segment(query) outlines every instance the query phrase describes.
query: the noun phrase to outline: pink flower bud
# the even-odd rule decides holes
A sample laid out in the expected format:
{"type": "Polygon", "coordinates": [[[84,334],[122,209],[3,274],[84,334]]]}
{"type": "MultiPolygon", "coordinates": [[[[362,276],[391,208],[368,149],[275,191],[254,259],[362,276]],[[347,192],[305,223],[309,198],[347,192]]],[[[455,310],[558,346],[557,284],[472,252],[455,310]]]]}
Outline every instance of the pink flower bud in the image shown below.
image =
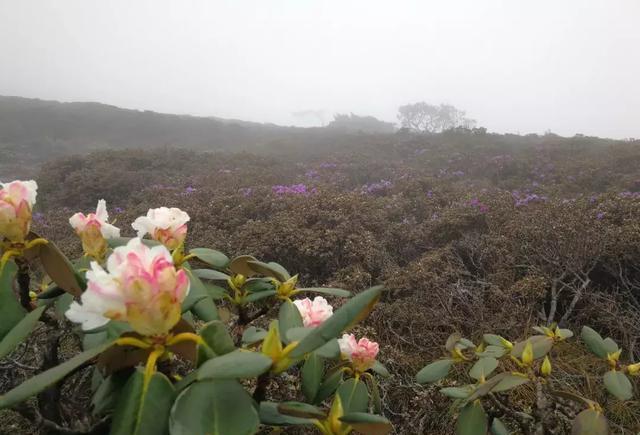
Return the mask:
{"type": "Polygon", "coordinates": [[[150,209],[146,216],[142,216],[136,219],[132,225],[133,229],[138,232],[138,237],[142,238],[145,234],[150,234],[153,239],[161,243],[170,250],[174,250],[184,242],[187,232],[187,223],[190,219],[189,215],[185,212],[177,208],[173,208],[161,207],[162,208],[150,209]]]}
{"type": "Polygon", "coordinates": [[[181,314],[181,304],[189,290],[189,281],[185,272],[174,267],[170,253],[164,246],[146,247],[139,238],[133,238],[125,246],[117,247],[107,261],[107,271],[96,262],[91,262],[91,269],[86,274],[88,282],[87,289],[82,295],[80,304],[74,301],[65,315],[72,321],[81,324],[85,331],[104,325],[110,320],[127,321],[136,332],[146,336],[157,336],[166,335],[179,321],[181,314]]]}
{"type": "Polygon", "coordinates": [[[86,216],[82,213],[76,213],[69,219],[69,223],[80,237],[82,241],[84,252],[88,255],[96,259],[102,259],[107,249],[107,240],[113,238],[120,237],[120,230],[114,226],[108,223],[108,214],[106,208],[106,201],[100,200],[97,206],[96,213],[91,213],[86,216]]]}
{"type": "Polygon", "coordinates": [[[0,183],[0,241],[4,238],[8,239],[11,243],[23,243],[29,233],[32,219],[32,208],[36,201],[37,189],[37,185],[35,181],[18,181],[16,180],[6,184],[0,183]]]}
{"type": "Polygon", "coordinates": [[[366,338],[362,338],[357,342],[353,334],[344,334],[342,338],[337,340],[343,357],[351,361],[352,364],[356,371],[363,372],[372,367],[376,359],[379,349],[378,343],[371,341],[366,338]]]}
{"type": "Polygon", "coordinates": [[[300,300],[296,300],[293,302],[301,314],[304,326],[312,328],[319,326],[333,314],[333,307],[327,303],[326,299],[320,296],[316,296],[312,302],[309,298],[307,298],[300,300]]]}

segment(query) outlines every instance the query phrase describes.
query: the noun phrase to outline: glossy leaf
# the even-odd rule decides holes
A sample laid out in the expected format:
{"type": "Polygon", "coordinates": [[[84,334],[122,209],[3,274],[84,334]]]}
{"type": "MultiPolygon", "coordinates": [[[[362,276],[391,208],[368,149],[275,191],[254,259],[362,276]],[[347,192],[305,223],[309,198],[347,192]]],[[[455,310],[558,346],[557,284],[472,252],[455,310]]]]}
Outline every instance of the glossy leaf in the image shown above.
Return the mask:
{"type": "Polygon", "coordinates": [[[508,435],[511,433],[508,429],[504,424],[499,418],[493,418],[492,424],[490,430],[492,435],[508,435]]]}
{"type": "Polygon", "coordinates": [[[264,401],[260,403],[259,410],[259,415],[261,423],[266,425],[273,426],[305,425],[314,424],[312,419],[294,417],[281,414],[278,409],[279,403],[264,401]]]}
{"type": "Polygon", "coordinates": [[[79,278],[71,263],[68,259],[57,247],[53,242],[50,241],[46,244],[40,245],[39,256],[42,266],[49,277],[61,288],[77,297],[81,296],[83,289],[79,282],[79,278]]]}
{"type": "Polygon", "coordinates": [[[245,303],[255,302],[259,300],[274,296],[277,294],[276,290],[267,290],[259,292],[253,293],[248,294],[244,299],[245,303]]]}
{"type": "Polygon", "coordinates": [[[382,291],[382,287],[373,287],[353,297],[341,307],[321,325],[315,329],[304,338],[292,352],[291,355],[294,358],[300,357],[307,353],[311,352],[320,347],[332,339],[337,337],[343,330],[362,318],[368,314],[379,298],[382,291]]]}
{"type": "Polygon", "coordinates": [[[607,391],[620,400],[630,400],[633,396],[633,387],[628,377],[622,372],[614,370],[609,370],[604,376],[603,381],[607,391]]]}
{"type": "Polygon", "coordinates": [[[359,412],[367,412],[369,401],[369,395],[367,387],[364,382],[352,378],[347,380],[338,387],[336,394],[340,396],[341,401],[344,413],[359,412]]]}
{"type": "Polygon", "coordinates": [[[191,270],[184,268],[185,271],[190,281],[190,291],[183,303],[183,307],[189,307],[189,309],[203,321],[208,322],[219,319],[217,308],[214,302],[209,296],[205,286],[199,278],[193,274],[191,270]]]}
{"type": "Polygon", "coordinates": [[[350,412],[339,418],[341,422],[346,423],[359,433],[369,435],[388,435],[393,429],[391,423],[385,418],[381,416],[366,413],[356,412],[350,412]]]}
{"type": "Polygon", "coordinates": [[[113,343],[109,342],[102,345],[81,353],[53,368],[32,377],[0,397],[0,409],[5,409],[23,401],[28,398],[42,391],[60,380],[71,371],[85,362],[92,359],[110,347],[113,343]]]}
{"type": "Polygon", "coordinates": [[[460,412],[456,425],[456,435],[486,435],[488,430],[488,418],[480,402],[475,400],[474,402],[467,404],[460,412]]]}
{"type": "Polygon", "coordinates": [[[371,369],[372,371],[385,378],[391,377],[390,376],[390,374],[388,370],[383,364],[376,360],[374,364],[371,369]]]}
{"type": "Polygon", "coordinates": [[[589,350],[597,356],[601,358],[607,358],[607,353],[604,341],[600,335],[594,330],[587,326],[583,326],[581,333],[581,338],[589,350]]]}
{"type": "Polygon", "coordinates": [[[229,263],[229,258],[224,254],[216,250],[205,248],[194,248],[189,251],[189,254],[193,254],[200,260],[216,268],[221,269],[226,268],[229,263]]]}
{"type": "Polygon", "coordinates": [[[192,273],[202,279],[212,280],[217,281],[225,281],[230,278],[229,275],[219,271],[210,269],[194,269],[192,273]]]}
{"type": "Polygon", "coordinates": [[[238,350],[206,361],[198,370],[198,380],[209,379],[235,379],[256,377],[270,369],[272,364],[272,359],[263,354],[256,352],[238,350]]]}
{"type": "Polygon", "coordinates": [[[324,373],[324,360],[313,351],[307,358],[301,369],[301,389],[306,399],[310,402],[312,402],[316,396],[320,387],[324,373]]]}
{"type": "Polygon", "coordinates": [[[22,320],[26,313],[26,311],[19,303],[13,291],[13,282],[18,269],[15,263],[10,260],[4,267],[0,276],[0,339],[4,337],[10,331],[22,320]]]}
{"type": "Polygon", "coordinates": [[[250,435],[256,433],[260,422],[257,411],[250,396],[238,382],[233,380],[209,380],[194,383],[182,392],[177,398],[171,411],[169,427],[171,435],[192,435],[196,434],[219,435],[250,435]]]}
{"type": "Polygon", "coordinates": [[[587,409],[578,414],[574,420],[571,435],[609,435],[610,433],[607,419],[599,412],[592,409],[587,409]]]}
{"type": "Polygon", "coordinates": [[[118,399],[127,382],[130,377],[130,373],[121,372],[119,373],[113,374],[102,380],[92,397],[91,403],[93,415],[104,415],[113,412],[118,402],[118,399]]]}
{"type": "Polygon", "coordinates": [[[303,327],[303,321],[300,313],[297,307],[289,300],[285,300],[281,305],[279,311],[278,319],[280,332],[285,342],[288,342],[287,333],[290,329],[295,328],[303,327]]]}
{"type": "Polygon", "coordinates": [[[451,387],[443,388],[439,390],[442,394],[448,397],[456,399],[464,399],[470,396],[473,391],[473,387],[468,385],[463,387],[451,387]]]}
{"type": "Polygon", "coordinates": [[[247,262],[252,261],[257,261],[253,256],[246,255],[235,257],[229,264],[227,268],[235,274],[239,274],[247,277],[251,277],[256,274],[247,262]]]}
{"type": "Polygon", "coordinates": [[[478,360],[472,367],[469,372],[469,376],[477,380],[484,379],[488,378],[491,373],[498,367],[498,362],[496,358],[490,357],[486,357],[478,360]]]}
{"type": "Polygon", "coordinates": [[[514,344],[510,354],[521,359],[524,351],[528,342],[530,342],[532,347],[533,355],[533,359],[539,359],[544,357],[551,349],[553,345],[553,340],[551,337],[539,335],[534,335],[528,339],[514,344]]]}
{"type": "Polygon", "coordinates": [[[305,403],[289,401],[278,404],[277,409],[280,414],[289,416],[293,417],[309,419],[322,419],[326,417],[326,413],[318,408],[312,405],[305,403]]]}
{"type": "Polygon", "coordinates": [[[267,263],[256,260],[248,260],[247,263],[248,267],[255,273],[275,278],[279,281],[283,282],[287,280],[291,277],[288,271],[283,267],[277,263],[273,262],[267,263]]]}
{"type": "Polygon", "coordinates": [[[198,366],[208,359],[227,354],[235,350],[235,346],[232,337],[230,336],[225,324],[220,321],[212,321],[203,327],[199,334],[203,339],[207,345],[198,346],[198,366]]]}
{"type": "Polygon", "coordinates": [[[24,317],[4,336],[0,342],[0,359],[3,358],[14,350],[31,332],[37,323],[42,314],[46,310],[47,306],[41,306],[32,311],[24,317]]]}
{"type": "Polygon", "coordinates": [[[340,370],[336,370],[328,375],[326,379],[321,384],[317,394],[313,403],[317,404],[322,402],[334,393],[342,381],[343,377],[343,372],[340,370]]]}
{"type": "Polygon", "coordinates": [[[264,329],[251,326],[245,330],[242,336],[242,343],[245,345],[249,345],[257,343],[263,340],[267,336],[267,331],[264,329]]]}
{"type": "Polygon", "coordinates": [[[442,359],[431,363],[420,370],[416,376],[416,381],[421,384],[432,383],[437,381],[443,378],[448,375],[450,369],[454,362],[452,359],[442,359]]]}
{"type": "Polygon", "coordinates": [[[141,368],[132,374],[118,399],[116,408],[113,416],[110,435],[160,435],[168,433],[169,412],[173,402],[175,391],[169,379],[161,373],[153,374],[145,390],[144,385],[144,372],[141,368]]]}
{"type": "Polygon", "coordinates": [[[525,384],[531,380],[525,376],[518,375],[516,374],[504,373],[500,380],[491,390],[491,392],[501,392],[509,390],[525,384]]]}

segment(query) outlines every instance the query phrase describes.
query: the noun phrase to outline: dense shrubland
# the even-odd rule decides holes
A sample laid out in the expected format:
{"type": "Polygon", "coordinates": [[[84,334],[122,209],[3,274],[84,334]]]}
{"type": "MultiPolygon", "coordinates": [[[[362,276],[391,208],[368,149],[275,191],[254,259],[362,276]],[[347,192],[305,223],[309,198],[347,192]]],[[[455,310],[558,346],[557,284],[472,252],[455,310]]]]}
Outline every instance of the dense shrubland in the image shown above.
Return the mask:
{"type": "MultiPolygon", "coordinates": [[[[106,198],[112,219],[126,238],[137,235],[129,223],[157,206],[179,207],[191,216],[186,246],[208,246],[234,257],[245,254],[284,265],[308,287],[348,288],[358,294],[377,283],[387,287],[373,313],[354,330],[357,336],[365,335],[380,344],[379,360],[392,376],[380,380],[381,410],[399,433],[451,433],[460,410],[441,394],[441,388],[459,388],[476,381],[467,375],[477,356],[496,340],[487,334],[497,334],[521,346],[516,362],[505,349],[495,373],[518,370],[532,375],[531,382],[500,394],[490,393],[480,401],[491,425],[497,417],[514,432],[530,430],[518,412],[532,414],[536,426],[543,420],[549,433],[565,433],[575,417],[587,409],[604,414],[613,433],[636,433],[640,427],[637,377],[630,377],[635,398],[607,393],[602,376],[613,367],[625,374],[629,363],[640,360],[640,184],[638,143],[581,138],[498,136],[479,130],[459,130],[433,136],[398,135],[345,137],[322,150],[301,150],[285,140],[274,147],[283,152],[266,157],[249,154],[196,153],[184,150],[110,151],[63,159],[45,165],[38,175],[39,201],[34,212],[33,231],[57,244],[71,258],[82,256],[82,247],[67,220],[77,210],[90,211],[98,198],[106,198]],[[414,376],[427,364],[449,354],[457,347],[470,362],[453,364],[448,376],[434,384],[418,385],[414,376]],[[528,360],[522,354],[529,337],[555,335],[555,325],[576,335],[554,341],[548,352],[551,372],[542,374],[543,354],[528,360]],[[582,329],[586,324],[624,350],[614,361],[599,349],[602,341],[582,329]],[[562,397],[551,394],[558,389],[570,393],[562,397]],[[462,337],[485,348],[473,349],[462,337]],[[579,396],[598,403],[575,402],[579,396]],[[554,405],[539,407],[541,398],[554,405]]],[[[2,392],[37,373],[46,358],[41,351],[47,341],[46,324],[34,331],[33,339],[1,364],[13,371],[14,379],[3,378],[2,392]]],[[[79,370],[60,393],[88,398],[90,376],[79,370]]],[[[280,387],[272,386],[270,400],[291,400],[286,393],[299,390],[298,380],[292,377],[280,387]]],[[[86,408],[63,407],[64,422],[86,422],[86,408]]],[[[59,357],[65,359],[77,350],[71,332],[66,332],[59,357]]],[[[232,303],[221,303],[231,326],[236,318],[232,303]]],[[[11,424],[29,427],[17,414],[9,412],[11,424]]],[[[477,405],[461,409],[481,421],[477,405]]],[[[445,390],[464,403],[463,390],[445,390]]],[[[36,267],[32,281],[35,291],[40,274],[36,267]]]]}

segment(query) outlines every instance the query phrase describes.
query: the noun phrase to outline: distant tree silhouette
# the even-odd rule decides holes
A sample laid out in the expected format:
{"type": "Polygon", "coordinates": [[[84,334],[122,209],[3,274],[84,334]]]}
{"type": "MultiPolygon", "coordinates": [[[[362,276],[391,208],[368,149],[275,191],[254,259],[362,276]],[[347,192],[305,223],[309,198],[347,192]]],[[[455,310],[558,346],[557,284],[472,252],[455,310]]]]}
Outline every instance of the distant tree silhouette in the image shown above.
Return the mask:
{"type": "Polygon", "coordinates": [[[380,133],[393,133],[395,129],[394,123],[382,121],[372,116],[359,116],[351,113],[349,114],[335,114],[332,122],[328,124],[327,128],[351,132],[380,133]]]}
{"type": "Polygon", "coordinates": [[[476,126],[476,121],[466,117],[466,113],[449,104],[432,105],[425,102],[416,102],[418,103],[404,105],[399,108],[398,118],[402,127],[416,132],[435,133],[459,127],[471,129],[476,126]]]}

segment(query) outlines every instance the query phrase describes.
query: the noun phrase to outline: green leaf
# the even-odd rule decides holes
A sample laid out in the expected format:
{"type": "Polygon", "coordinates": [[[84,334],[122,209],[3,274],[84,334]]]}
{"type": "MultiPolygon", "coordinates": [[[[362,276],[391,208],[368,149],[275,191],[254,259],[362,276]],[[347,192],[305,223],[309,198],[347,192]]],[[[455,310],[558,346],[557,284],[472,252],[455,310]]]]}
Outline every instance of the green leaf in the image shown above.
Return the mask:
{"type": "Polygon", "coordinates": [[[366,413],[356,412],[352,412],[346,414],[338,419],[344,423],[350,426],[359,433],[369,435],[388,435],[393,429],[391,423],[385,418],[381,416],[366,413]]]}
{"type": "Polygon", "coordinates": [[[291,358],[298,358],[320,347],[332,339],[337,337],[343,330],[361,319],[368,314],[378,300],[383,289],[382,287],[373,287],[353,297],[341,307],[330,317],[322,324],[305,337],[291,353],[291,358]]]}
{"type": "Polygon", "coordinates": [[[260,422],[257,411],[252,399],[240,384],[233,380],[209,380],[195,383],[190,386],[179,395],[171,411],[170,422],[170,435],[193,435],[197,434],[218,435],[250,435],[256,433],[260,422]]]}
{"type": "Polygon", "coordinates": [[[374,364],[371,369],[372,371],[385,378],[391,377],[390,376],[390,374],[388,370],[383,364],[376,360],[374,364]]]}
{"type": "Polygon", "coordinates": [[[604,376],[603,381],[607,391],[621,401],[630,400],[633,396],[633,387],[628,377],[622,372],[614,370],[609,370],[604,376]]]}
{"type": "MultiPolygon", "coordinates": [[[[92,397],[91,404],[93,415],[104,415],[113,412],[118,402],[121,393],[127,382],[130,377],[129,373],[125,371],[121,371],[113,374],[102,380],[92,397]]],[[[94,369],[94,371],[99,373],[98,369],[94,369]]]]}
{"type": "Polygon", "coordinates": [[[495,385],[491,390],[491,392],[501,392],[509,390],[529,382],[529,378],[520,375],[508,373],[502,373],[497,376],[501,376],[500,380],[495,385]]]}
{"type": "Polygon", "coordinates": [[[210,269],[194,269],[192,273],[202,279],[212,280],[219,281],[226,281],[230,278],[229,275],[219,271],[210,269]]]}
{"type": "Polygon", "coordinates": [[[604,349],[607,354],[612,354],[618,351],[620,349],[615,341],[608,337],[607,338],[603,340],[603,345],[604,349]]]}
{"type": "Polygon", "coordinates": [[[15,263],[10,261],[3,268],[0,275],[0,340],[20,322],[26,314],[26,310],[20,305],[13,291],[13,284],[15,276],[17,272],[17,267],[15,263]]]}
{"type": "Polygon", "coordinates": [[[78,297],[82,294],[83,290],[80,282],[82,278],[78,276],[70,261],[58,248],[53,242],[49,242],[40,246],[39,255],[40,260],[43,267],[48,276],[60,287],[66,291],[78,297]]]}
{"type": "Polygon", "coordinates": [[[303,321],[300,313],[297,307],[289,300],[285,300],[280,307],[279,312],[278,318],[281,335],[287,343],[287,333],[290,329],[295,328],[303,327],[303,321]]]}
{"type": "Polygon", "coordinates": [[[46,290],[42,292],[37,295],[37,299],[42,300],[53,299],[62,295],[66,293],[65,290],[58,286],[54,284],[50,286],[46,290]]]}
{"type": "Polygon", "coordinates": [[[225,324],[220,321],[212,321],[204,326],[200,333],[200,335],[207,344],[198,346],[198,356],[197,361],[199,366],[207,360],[218,356],[227,354],[235,350],[235,346],[232,337],[230,336],[225,324]]]}
{"type": "Polygon", "coordinates": [[[607,358],[607,353],[604,341],[600,335],[594,330],[587,326],[583,326],[581,333],[581,338],[584,342],[589,350],[597,356],[601,358],[607,358]]]}
{"type": "Polygon", "coordinates": [[[280,265],[276,263],[266,263],[256,260],[248,260],[247,263],[248,267],[254,272],[262,275],[272,277],[282,282],[286,281],[290,278],[290,274],[280,265]]]}
{"type": "Polygon", "coordinates": [[[276,290],[266,290],[259,292],[255,293],[251,293],[244,297],[244,300],[246,303],[255,302],[262,299],[272,296],[276,295],[276,290]]]}
{"type": "Polygon", "coordinates": [[[312,403],[317,394],[321,384],[324,371],[324,360],[314,352],[314,353],[309,354],[301,369],[301,388],[306,400],[312,403]]]}
{"type": "Polygon", "coordinates": [[[242,336],[242,343],[245,345],[250,345],[261,341],[267,336],[267,331],[264,329],[251,326],[245,330],[242,336]]]}
{"type": "Polygon", "coordinates": [[[234,258],[228,265],[228,269],[235,274],[239,274],[248,277],[254,276],[256,273],[251,269],[249,265],[249,261],[258,261],[254,257],[247,255],[243,255],[234,258]]]}
{"type": "Polygon", "coordinates": [[[451,387],[443,388],[439,390],[442,394],[448,397],[456,399],[464,399],[470,396],[473,391],[473,386],[468,385],[463,387],[451,387]]]}
{"type": "Polygon", "coordinates": [[[210,297],[214,300],[223,300],[228,293],[226,289],[222,287],[209,283],[203,282],[204,287],[209,297],[210,297]]]}
{"type": "MultiPolygon", "coordinates": [[[[340,355],[340,350],[339,345],[337,339],[332,339],[326,343],[319,348],[314,351],[316,353],[320,356],[329,359],[337,359],[340,355]]],[[[302,340],[312,332],[315,328],[295,327],[288,330],[286,336],[287,342],[298,341],[302,340]]]]}
{"type": "Polygon", "coordinates": [[[533,355],[534,359],[539,359],[544,357],[551,349],[553,345],[553,338],[546,336],[538,335],[534,335],[528,339],[514,344],[510,354],[520,359],[522,358],[522,354],[527,343],[527,342],[531,342],[532,347],[533,351],[533,355]]]}
{"type": "Polygon", "coordinates": [[[456,435],[486,435],[488,430],[488,418],[480,402],[479,401],[475,401],[466,405],[460,412],[456,425],[456,435]]]}
{"type": "Polygon", "coordinates": [[[256,293],[263,292],[269,290],[275,291],[275,287],[273,282],[268,278],[252,278],[247,280],[242,288],[249,293],[256,293]]]}
{"type": "Polygon", "coordinates": [[[343,377],[343,372],[340,370],[336,370],[328,375],[327,377],[320,386],[320,387],[313,403],[317,404],[322,402],[334,393],[342,381],[343,377]]]}
{"type": "Polygon", "coordinates": [[[28,314],[21,320],[4,336],[0,342],[0,360],[10,353],[28,336],[35,326],[43,312],[46,310],[47,306],[41,306],[28,314]]]}
{"type": "Polygon", "coordinates": [[[493,418],[493,421],[491,427],[491,434],[494,435],[509,435],[510,431],[508,429],[501,420],[497,418],[493,418]]]}
{"type": "Polygon", "coordinates": [[[508,351],[508,349],[504,347],[500,346],[492,345],[490,345],[486,347],[484,351],[480,353],[476,353],[479,357],[483,358],[488,357],[500,358],[505,355],[508,351]]]}
{"type": "Polygon", "coordinates": [[[183,302],[183,308],[185,311],[189,309],[203,321],[208,322],[219,319],[217,308],[214,302],[209,296],[205,286],[199,278],[190,270],[186,268],[184,270],[188,276],[190,281],[190,289],[189,293],[183,302]]]}
{"type": "Polygon", "coordinates": [[[169,379],[162,373],[153,373],[145,390],[144,385],[144,369],[138,369],[130,377],[118,399],[112,421],[110,435],[159,435],[168,433],[169,412],[175,395],[175,391],[169,379]]]}
{"type": "Polygon", "coordinates": [[[297,292],[308,292],[324,294],[333,296],[342,297],[350,297],[352,293],[344,289],[334,288],[315,287],[313,288],[296,288],[297,292]]]}
{"type": "Polygon", "coordinates": [[[312,419],[294,417],[281,414],[278,410],[279,403],[264,401],[259,404],[259,414],[261,423],[265,425],[272,426],[304,425],[314,424],[312,419]]]}
{"type": "Polygon", "coordinates": [[[431,363],[420,370],[416,376],[416,381],[421,384],[432,383],[437,381],[443,378],[448,375],[450,369],[454,362],[452,359],[442,359],[431,363]]]}
{"type": "Polygon", "coordinates": [[[578,414],[573,423],[571,435],[609,435],[610,433],[608,422],[603,414],[592,409],[587,409],[578,414]]]}
{"type": "Polygon", "coordinates": [[[323,419],[326,417],[326,413],[318,408],[312,405],[305,403],[289,401],[278,404],[277,409],[280,414],[293,417],[308,419],[323,419]]]}
{"type": "Polygon", "coordinates": [[[226,268],[229,263],[229,258],[221,252],[212,249],[204,248],[194,248],[189,251],[189,254],[193,254],[200,260],[216,268],[221,269],[226,268]]]}
{"type": "Polygon", "coordinates": [[[338,387],[336,394],[340,396],[344,412],[346,414],[353,412],[366,412],[369,404],[369,394],[366,385],[361,381],[352,378],[347,380],[338,387]]]}
{"type": "Polygon", "coordinates": [[[505,339],[499,335],[493,334],[483,334],[483,341],[489,345],[497,346],[500,347],[504,348],[504,343],[505,339]]]}
{"type": "Polygon", "coordinates": [[[573,331],[572,331],[569,329],[558,328],[558,334],[561,339],[567,339],[573,337],[574,335],[573,331]]]}
{"type": "Polygon", "coordinates": [[[209,379],[230,379],[249,378],[256,377],[270,369],[272,364],[272,359],[262,353],[238,350],[206,361],[198,370],[198,380],[209,379]]]}
{"type": "Polygon", "coordinates": [[[486,357],[478,360],[472,367],[469,372],[469,376],[477,380],[484,378],[485,380],[498,366],[498,362],[496,358],[490,357],[486,357]]]}
{"type": "Polygon", "coordinates": [[[5,409],[23,401],[28,398],[38,393],[57,382],[70,372],[83,363],[92,359],[113,345],[112,341],[81,353],[77,355],[65,362],[53,368],[32,377],[0,397],[0,409],[5,409]]]}

